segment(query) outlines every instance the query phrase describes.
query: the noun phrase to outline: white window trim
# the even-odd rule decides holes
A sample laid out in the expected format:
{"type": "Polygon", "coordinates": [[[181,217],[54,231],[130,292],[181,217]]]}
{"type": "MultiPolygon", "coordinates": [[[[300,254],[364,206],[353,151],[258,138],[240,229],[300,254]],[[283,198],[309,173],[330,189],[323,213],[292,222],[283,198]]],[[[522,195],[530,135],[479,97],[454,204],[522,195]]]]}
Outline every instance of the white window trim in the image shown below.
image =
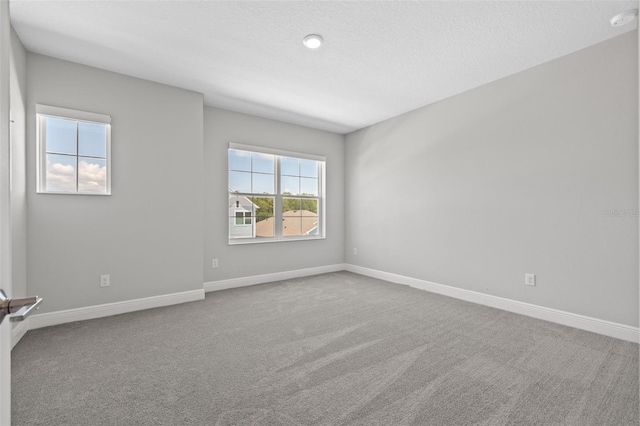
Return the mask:
{"type": "MultiPolygon", "coordinates": [[[[233,149],[273,155],[284,157],[290,157],[302,159],[313,160],[322,162],[320,166],[318,180],[318,196],[316,197],[293,195],[281,195],[280,163],[279,158],[276,162],[275,169],[275,194],[264,194],[265,197],[274,197],[274,214],[275,227],[274,232],[275,236],[271,238],[266,237],[256,238],[238,238],[234,239],[228,238],[228,245],[262,244],[266,243],[300,241],[317,240],[326,239],[326,157],[318,155],[297,152],[230,142],[227,149],[233,149]],[[282,210],[275,208],[276,205],[282,206],[282,198],[301,198],[318,199],[318,207],[319,211],[317,228],[319,228],[317,235],[282,236],[282,210]]],[[[238,195],[245,196],[250,196],[255,194],[238,193],[238,195]]],[[[227,175],[229,170],[228,155],[227,156],[227,175]]],[[[252,226],[256,225],[255,220],[252,226]]]]}
{"type": "Polygon", "coordinates": [[[100,196],[111,195],[111,116],[102,114],[46,105],[36,104],[37,148],[37,158],[36,165],[37,185],[36,192],[40,194],[75,195],[89,195],[100,196]],[[97,123],[106,124],[106,193],[101,193],[50,191],[46,190],[46,175],[44,172],[44,166],[46,163],[46,149],[45,129],[42,123],[44,117],[51,117],[97,123]]]}
{"type": "Polygon", "coordinates": [[[36,107],[36,114],[54,117],[79,120],[106,124],[111,124],[111,116],[103,114],[83,111],[59,107],[37,104],[36,107]]]}
{"type": "Polygon", "coordinates": [[[250,145],[231,142],[229,144],[229,149],[233,149],[240,150],[256,152],[266,154],[270,154],[280,156],[293,157],[303,159],[313,160],[326,162],[326,157],[318,155],[283,150],[265,147],[261,147],[250,145]]]}

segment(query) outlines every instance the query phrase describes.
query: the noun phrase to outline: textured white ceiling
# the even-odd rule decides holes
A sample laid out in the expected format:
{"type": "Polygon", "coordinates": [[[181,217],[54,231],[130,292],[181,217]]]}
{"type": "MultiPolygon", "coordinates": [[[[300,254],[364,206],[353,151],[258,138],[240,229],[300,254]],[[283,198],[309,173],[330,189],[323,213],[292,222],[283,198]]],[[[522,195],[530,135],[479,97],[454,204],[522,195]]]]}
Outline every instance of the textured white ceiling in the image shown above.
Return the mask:
{"type": "Polygon", "coordinates": [[[340,133],[347,133],[559,57],[637,28],[637,23],[613,29],[608,20],[617,13],[638,7],[638,1],[485,1],[361,2],[135,1],[52,1],[10,0],[12,22],[27,50],[204,93],[205,104],[340,133]],[[311,51],[302,46],[302,38],[309,33],[321,34],[326,42],[319,50],[311,51]]]}

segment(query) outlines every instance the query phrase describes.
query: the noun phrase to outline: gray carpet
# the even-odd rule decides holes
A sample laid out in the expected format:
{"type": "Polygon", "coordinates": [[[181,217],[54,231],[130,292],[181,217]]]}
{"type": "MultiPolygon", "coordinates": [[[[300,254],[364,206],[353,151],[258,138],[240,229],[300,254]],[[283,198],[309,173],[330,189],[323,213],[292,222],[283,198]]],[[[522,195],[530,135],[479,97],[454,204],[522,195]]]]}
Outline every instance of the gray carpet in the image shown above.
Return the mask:
{"type": "Polygon", "coordinates": [[[345,272],[209,293],[203,301],[29,331],[12,352],[13,425],[530,425],[637,425],[639,421],[638,345],[345,272]]]}

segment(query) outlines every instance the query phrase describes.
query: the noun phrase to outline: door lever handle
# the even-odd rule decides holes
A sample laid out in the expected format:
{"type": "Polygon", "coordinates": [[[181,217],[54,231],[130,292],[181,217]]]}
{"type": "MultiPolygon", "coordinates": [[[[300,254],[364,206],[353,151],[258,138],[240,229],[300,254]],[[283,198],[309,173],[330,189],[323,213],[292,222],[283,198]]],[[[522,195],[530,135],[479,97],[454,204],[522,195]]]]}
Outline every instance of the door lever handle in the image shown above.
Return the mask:
{"type": "Polygon", "coordinates": [[[43,299],[40,297],[36,296],[34,297],[27,297],[18,299],[21,303],[25,303],[18,307],[17,304],[14,308],[13,302],[17,299],[13,299],[10,309],[12,313],[10,316],[10,321],[13,322],[23,321],[28,316],[35,310],[39,309],[39,306],[43,299]],[[28,303],[34,299],[33,303],[28,303]]]}
{"type": "Polygon", "coordinates": [[[0,290],[0,323],[2,322],[5,316],[9,315],[12,322],[24,320],[32,311],[38,308],[43,299],[37,296],[16,298],[12,299],[7,297],[3,290],[0,290]]]}

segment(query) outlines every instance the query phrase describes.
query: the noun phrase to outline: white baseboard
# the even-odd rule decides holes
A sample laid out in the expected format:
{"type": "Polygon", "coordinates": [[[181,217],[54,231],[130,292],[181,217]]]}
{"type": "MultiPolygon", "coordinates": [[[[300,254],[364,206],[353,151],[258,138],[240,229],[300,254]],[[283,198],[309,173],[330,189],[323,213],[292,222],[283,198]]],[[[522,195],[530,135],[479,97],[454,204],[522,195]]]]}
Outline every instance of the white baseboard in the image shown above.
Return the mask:
{"type": "Polygon", "coordinates": [[[91,319],[188,302],[202,300],[205,292],[234,288],[345,270],[363,275],[388,281],[471,302],[544,320],[632,342],[638,343],[640,335],[639,328],[559,310],[467,290],[350,264],[337,264],[319,267],[208,282],[204,284],[203,289],[126,301],[33,315],[12,328],[12,347],[16,345],[28,330],[71,322],[91,319]]]}
{"type": "Polygon", "coordinates": [[[104,317],[136,311],[200,300],[204,299],[204,289],[183,292],[156,296],[119,302],[97,305],[79,308],[32,315],[28,318],[28,329],[34,329],[66,323],[104,317]]]}
{"type": "Polygon", "coordinates": [[[318,267],[303,269],[275,273],[259,275],[230,279],[221,280],[204,283],[204,291],[207,292],[217,291],[226,289],[242,287],[278,281],[328,273],[342,271],[346,269],[346,264],[335,264],[318,267]]]}
{"type": "Polygon", "coordinates": [[[391,282],[410,286],[419,289],[483,305],[556,323],[596,333],[632,342],[638,343],[640,339],[639,328],[563,311],[476,292],[395,274],[354,265],[346,264],[345,269],[351,272],[391,282]]]}
{"type": "Polygon", "coordinates": [[[29,318],[26,318],[25,320],[18,322],[13,325],[12,332],[12,349],[16,345],[29,329],[29,318]]]}

